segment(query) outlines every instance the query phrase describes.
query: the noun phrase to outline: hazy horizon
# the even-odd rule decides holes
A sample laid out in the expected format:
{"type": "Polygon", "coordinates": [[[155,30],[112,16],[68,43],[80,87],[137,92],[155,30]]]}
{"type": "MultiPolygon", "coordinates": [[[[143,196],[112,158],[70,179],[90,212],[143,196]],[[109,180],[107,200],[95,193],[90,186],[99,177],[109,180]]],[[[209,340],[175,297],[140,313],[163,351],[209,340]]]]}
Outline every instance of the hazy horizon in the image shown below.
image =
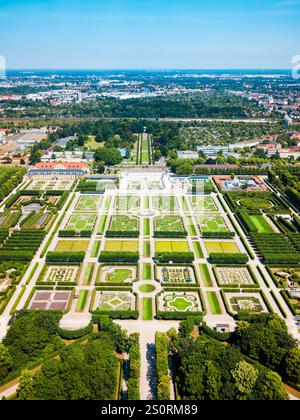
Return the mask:
{"type": "Polygon", "coordinates": [[[0,55],[4,55],[8,69],[53,70],[95,70],[124,70],[213,69],[217,70],[230,69],[291,69],[292,57],[300,54],[299,40],[300,36],[299,18],[300,14],[300,0],[227,0],[213,0],[209,2],[202,0],[176,0],[170,1],[156,0],[88,0],[84,2],[78,0],[9,0],[0,0],[0,55]]]}

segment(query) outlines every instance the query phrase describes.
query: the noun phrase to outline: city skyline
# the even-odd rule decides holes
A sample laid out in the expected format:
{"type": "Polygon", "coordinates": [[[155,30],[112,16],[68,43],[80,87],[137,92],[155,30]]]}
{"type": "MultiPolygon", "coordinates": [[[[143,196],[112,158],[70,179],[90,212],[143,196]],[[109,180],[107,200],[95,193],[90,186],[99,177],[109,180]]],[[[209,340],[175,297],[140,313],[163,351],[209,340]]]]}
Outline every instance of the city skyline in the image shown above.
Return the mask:
{"type": "Polygon", "coordinates": [[[58,0],[39,1],[33,0],[25,2],[15,1],[0,1],[0,16],[2,20],[0,31],[0,55],[4,55],[8,69],[63,69],[104,70],[119,69],[123,70],[138,69],[200,69],[290,69],[292,58],[300,53],[298,46],[300,31],[298,23],[300,10],[300,2],[296,0],[245,1],[241,4],[235,0],[224,3],[218,0],[208,3],[204,1],[187,0],[184,4],[178,0],[171,2],[125,0],[101,1],[88,0],[83,4],[78,1],[58,0]]]}

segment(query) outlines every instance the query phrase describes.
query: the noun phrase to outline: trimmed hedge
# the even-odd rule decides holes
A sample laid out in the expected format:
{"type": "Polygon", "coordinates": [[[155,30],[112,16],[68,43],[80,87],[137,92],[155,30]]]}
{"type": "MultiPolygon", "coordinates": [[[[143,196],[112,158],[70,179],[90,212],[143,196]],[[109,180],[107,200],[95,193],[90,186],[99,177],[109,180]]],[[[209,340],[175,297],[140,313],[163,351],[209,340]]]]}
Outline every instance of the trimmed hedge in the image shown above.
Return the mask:
{"type": "Polygon", "coordinates": [[[216,238],[229,239],[235,237],[235,232],[230,232],[230,231],[228,232],[203,232],[202,234],[203,238],[216,238]]]}
{"type": "Polygon", "coordinates": [[[135,342],[131,345],[129,353],[129,362],[130,376],[128,382],[128,400],[132,400],[136,401],[140,399],[140,379],[141,359],[139,341],[139,336],[137,333],[136,336],[135,342]]]}
{"type": "Polygon", "coordinates": [[[170,400],[170,385],[169,366],[168,342],[169,340],[166,334],[157,332],[155,337],[156,353],[155,352],[156,358],[156,363],[157,385],[157,392],[158,400],[162,400],[165,401],[170,400]]]}
{"type": "Polygon", "coordinates": [[[76,263],[74,262],[82,263],[85,257],[85,252],[61,252],[53,251],[48,253],[46,257],[46,262],[49,263],[58,263],[63,262],[67,263],[72,262],[76,263]]]}
{"type": "Polygon", "coordinates": [[[183,238],[187,237],[187,232],[185,231],[172,231],[174,232],[166,231],[155,231],[153,236],[155,237],[153,238],[183,238]]]}
{"type": "Polygon", "coordinates": [[[59,334],[61,338],[71,340],[76,340],[81,338],[93,332],[93,323],[91,322],[88,326],[79,330],[70,331],[59,328],[58,333],[59,334]]]}
{"type": "Polygon", "coordinates": [[[194,260],[194,254],[190,252],[176,253],[172,253],[164,252],[166,253],[161,252],[163,253],[156,253],[155,255],[155,259],[159,261],[161,263],[167,263],[171,261],[175,263],[182,263],[191,264],[194,260]]]}
{"type": "Polygon", "coordinates": [[[108,230],[106,233],[106,237],[111,238],[137,238],[140,236],[140,232],[138,231],[116,231],[108,230]]]}
{"type": "Polygon", "coordinates": [[[224,333],[218,332],[209,327],[205,322],[202,325],[202,332],[204,333],[210,337],[215,339],[221,342],[228,342],[230,339],[232,335],[232,333],[224,333]]]}
{"type": "Polygon", "coordinates": [[[185,320],[190,318],[191,317],[197,318],[198,317],[203,319],[203,312],[171,312],[157,311],[157,316],[155,317],[159,320],[185,320]]]}
{"type": "Polygon", "coordinates": [[[139,253],[137,252],[112,252],[104,251],[100,254],[99,261],[100,262],[107,263],[111,263],[115,262],[120,263],[138,263],[139,259],[139,253]]]}
{"type": "Polygon", "coordinates": [[[231,254],[211,253],[210,256],[211,262],[215,264],[244,264],[248,263],[249,259],[248,255],[246,254],[231,254]]]}

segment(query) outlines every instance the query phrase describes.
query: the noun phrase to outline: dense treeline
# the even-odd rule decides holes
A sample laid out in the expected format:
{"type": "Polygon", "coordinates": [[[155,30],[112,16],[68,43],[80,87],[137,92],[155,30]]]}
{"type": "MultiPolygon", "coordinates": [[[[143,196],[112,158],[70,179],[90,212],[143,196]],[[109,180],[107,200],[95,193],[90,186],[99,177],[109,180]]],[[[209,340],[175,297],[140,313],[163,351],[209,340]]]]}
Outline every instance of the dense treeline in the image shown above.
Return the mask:
{"type": "Polygon", "coordinates": [[[22,168],[14,167],[4,167],[0,168],[0,201],[2,200],[12,192],[21,182],[26,172],[26,170],[22,168]]]}

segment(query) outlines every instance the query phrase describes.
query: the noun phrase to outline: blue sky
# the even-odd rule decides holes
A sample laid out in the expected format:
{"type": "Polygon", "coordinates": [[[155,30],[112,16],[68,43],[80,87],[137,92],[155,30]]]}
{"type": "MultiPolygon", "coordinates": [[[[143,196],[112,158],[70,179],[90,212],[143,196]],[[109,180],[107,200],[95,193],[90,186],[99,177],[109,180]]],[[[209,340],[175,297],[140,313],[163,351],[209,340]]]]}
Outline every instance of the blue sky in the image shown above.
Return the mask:
{"type": "Polygon", "coordinates": [[[121,0],[0,0],[0,55],[5,56],[8,68],[85,69],[122,69],[211,68],[290,68],[292,56],[300,54],[300,0],[121,0]]]}

